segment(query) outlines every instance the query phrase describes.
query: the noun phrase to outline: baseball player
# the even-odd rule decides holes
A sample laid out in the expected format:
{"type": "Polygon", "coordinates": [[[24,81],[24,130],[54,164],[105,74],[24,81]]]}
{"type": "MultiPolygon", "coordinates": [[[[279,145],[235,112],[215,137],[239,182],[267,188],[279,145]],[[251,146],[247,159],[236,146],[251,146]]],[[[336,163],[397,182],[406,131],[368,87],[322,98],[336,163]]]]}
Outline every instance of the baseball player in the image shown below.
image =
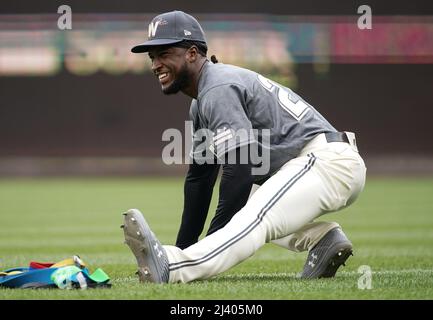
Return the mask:
{"type": "Polygon", "coordinates": [[[186,177],[184,189],[185,197],[184,212],[176,246],[162,246],[138,209],[131,209],[124,213],[124,233],[126,242],[137,259],[139,280],[158,283],[185,282],[212,277],[236,265],[251,256],[265,243],[272,242],[284,248],[297,252],[308,251],[308,256],[300,276],[304,278],[333,277],[338,269],[352,253],[352,244],[336,222],[314,222],[320,215],[342,209],[353,203],[364,187],[366,168],[356,146],[355,135],[350,132],[339,132],[313,107],[291,90],[250,70],[220,63],[213,55],[210,62],[206,57],[207,47],[204,32],[195,18],[181,11],[173,11],[156,16],[149,25],[149,40],[131,49],[135,53],[148,52],[152,65],[152,70],[159,81],[164,94],[174,94],[180,91],[192,98],[190,117],[193,122],[194,138],[192,154],[193,160],[186,177]],[[222,167],[218,208],[207,236],[197,241],[204,224],[218,171],[222,167]],[[248,131],[253,134],[237,134],[248,131]]]}

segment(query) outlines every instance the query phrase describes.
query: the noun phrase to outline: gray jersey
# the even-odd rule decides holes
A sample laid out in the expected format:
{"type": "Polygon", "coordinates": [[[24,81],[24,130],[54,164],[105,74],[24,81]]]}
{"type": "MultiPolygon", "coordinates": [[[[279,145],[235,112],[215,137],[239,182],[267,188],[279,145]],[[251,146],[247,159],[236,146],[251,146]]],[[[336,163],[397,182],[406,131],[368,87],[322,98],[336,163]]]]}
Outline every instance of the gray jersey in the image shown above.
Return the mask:
{"type": "Polygon", "coordinates": [[[261,177],[256,177],[257,181],[271,175],[281,167],[286,162],[296,157],[307,143],[319,133],[336,131],[332,125],[310,105],[292,91],[252,71],[231,65],[206,63],[199,80],[197,98],[192,101],[190,112],[190,116],[193,123],[194,135],[193,152],[195,159],[198,154],[203,154],[204,149],[208,149],[219,158],[231,150],[254,142],[269,151],[269,171],[261,177]],[[196,136],[200,132],[208,132],[206,139],[196,136]],[[239,132],[251,132],[255,135],[236,134],[239,132]],[[261,136],[263,132],[267,132],[267,139],[261,136]],[[265,146],[264,140],[268,141],[265,146]]]}

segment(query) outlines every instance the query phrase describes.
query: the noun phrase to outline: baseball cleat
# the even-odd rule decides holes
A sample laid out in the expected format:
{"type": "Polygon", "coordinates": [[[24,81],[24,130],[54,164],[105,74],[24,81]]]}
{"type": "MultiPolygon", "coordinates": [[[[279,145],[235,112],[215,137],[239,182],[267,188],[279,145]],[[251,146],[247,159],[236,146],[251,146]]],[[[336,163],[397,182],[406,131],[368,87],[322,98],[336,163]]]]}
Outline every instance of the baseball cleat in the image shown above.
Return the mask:
{"type": "Polygon", "coordinates": [[[338,269],[341,265],[345,265],[346,260],[352,255],[352,244],[340,228],[338,227],[329,231],[309,252],[303,271],[299,277],[304,279],[321,278],[329,278],[334,277],[338,269]]]}
{"type": "Polygon", "coordinates": [[[166,252],[159,241],[151,230],[140,211],[136,209],[129,209],[124,215],[124,229],[125,242],[129,247],[133,253],[137,261],[138,267],[137,273],[141,282],[167,283],[169,279],[169,264],[166,252]]]}

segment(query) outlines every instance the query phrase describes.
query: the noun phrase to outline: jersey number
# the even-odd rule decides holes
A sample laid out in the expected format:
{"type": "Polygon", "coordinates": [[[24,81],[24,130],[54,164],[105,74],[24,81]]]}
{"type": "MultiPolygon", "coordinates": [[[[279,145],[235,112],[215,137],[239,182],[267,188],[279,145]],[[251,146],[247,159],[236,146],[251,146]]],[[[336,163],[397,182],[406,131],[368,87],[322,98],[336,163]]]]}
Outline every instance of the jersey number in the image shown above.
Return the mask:
{"type": "Polygon", "coordinates": [[[310,107],[293,92],[289,89],[281,86],[270,80],[258,74],[258,79],[261,85],[267,90],[272,93],[277,92],[278,99],[280,106],[299,122],[308,111],[310,107]]]}

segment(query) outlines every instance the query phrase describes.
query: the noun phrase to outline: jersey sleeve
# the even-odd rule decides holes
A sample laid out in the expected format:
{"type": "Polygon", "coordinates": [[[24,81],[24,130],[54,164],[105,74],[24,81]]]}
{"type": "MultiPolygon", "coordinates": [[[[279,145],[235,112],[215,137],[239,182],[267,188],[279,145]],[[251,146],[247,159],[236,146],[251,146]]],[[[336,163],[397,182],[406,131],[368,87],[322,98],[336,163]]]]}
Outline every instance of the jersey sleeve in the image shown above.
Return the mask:
{"type": "Polygon", "coordinates": [[[247,109],[246,104],[247,94],[246,89],[239,86],[230,84],[231,85],[222,85],[211,89],[199,100],[199,111],[205,124],[206,128],[210,131],[211,139],[209,147],[211,152],[221,159],[228,153],[233,150],[252,143],[255,141],[251,123],[247,115],[247,109]]]}

